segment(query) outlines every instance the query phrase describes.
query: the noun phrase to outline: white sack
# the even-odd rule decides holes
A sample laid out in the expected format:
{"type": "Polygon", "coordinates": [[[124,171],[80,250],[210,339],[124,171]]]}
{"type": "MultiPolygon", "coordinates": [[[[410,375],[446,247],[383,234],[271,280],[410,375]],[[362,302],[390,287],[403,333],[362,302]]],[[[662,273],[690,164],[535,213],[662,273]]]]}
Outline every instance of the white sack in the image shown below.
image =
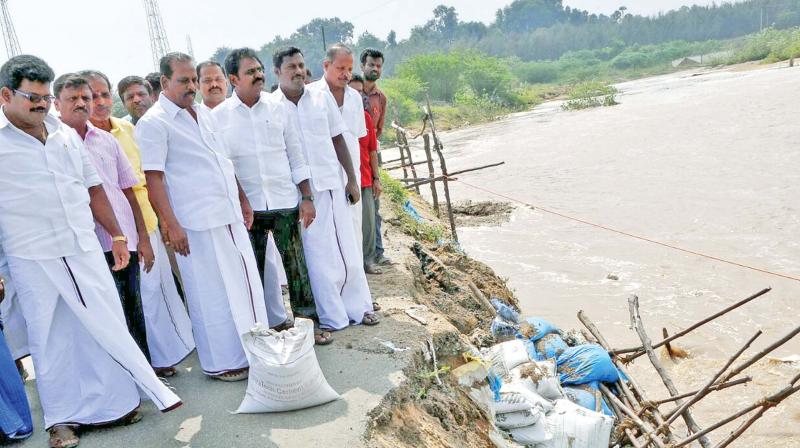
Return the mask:
{"type": "Polygon", "coordinates": [[[512,369],[522,364],[530,361],[524,340],[516,339],[514,340],[501,343],[494,346],[485,351],[484,358],[491,362],[494,372],[498,375],[506,379],[512,369]]]}
{"type": "Polygon", "coordinates": [[[338,399],[339,395],[328,384],[320,368],[314,350],[314,331],[313,322],[308,319],[296,318],[294,328],[280,332],[271,331],[260,324],[248,333],[242,336],[243,344],[250,366],[248,384],[245,397],[236,413],[244,413],[281,412],[306,408],[326,403],[338,399]]]}
{"type": "Polygon", "coordinates": [[[614,422],[614,418],[587,409],[573,403],[566,399],[560,399],[555,401],[555,407],[543,420],[546,424],[547,432],[552,434],[552,439],[535,446],[538,448],[608,448],[614,422]]]}
{"type": "Polygon", "coordinates": [[[511,382],[519,383],[528,387],[534,392],[546,399],[553,400],[563,398],[563,392],[561,388],[556,367],[556,363],[554,359],[549,359],[544,361],[535,361],[522,364],[516,367],[510,371],[511,382]]]}
{"type": "Polygon", "coordinates": [[[533,425],[521,428],[511,429],[510,433],[514,441],[529,446],[533,446],[551,440],[553,436],[547,431],[547,427],[543,418],[533,425]]]}
{"type": "Polygon", "coordinates": [[[538,406],[526,410],[495,415],[495,423],[498,428],[507,430],[526,427],[533,425],[540,421],[543,415],[540,408],[538,406]]]}

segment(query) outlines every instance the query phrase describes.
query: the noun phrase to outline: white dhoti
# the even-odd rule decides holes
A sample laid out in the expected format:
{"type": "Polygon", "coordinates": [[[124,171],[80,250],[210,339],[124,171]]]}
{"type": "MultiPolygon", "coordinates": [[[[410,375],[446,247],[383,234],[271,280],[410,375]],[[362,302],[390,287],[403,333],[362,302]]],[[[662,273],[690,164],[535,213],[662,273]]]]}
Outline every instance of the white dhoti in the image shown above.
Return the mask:
{"type": "Polygon", "coordinates": [[[140,395],[137,385],[163,412],[180,405],[180,399],[156,377],[150,365],[128,332],[119,296],[103,253],[98,250],[62,258],[46,260],[28,260],[8,256],[9,268],[14,279],[20,306],[27,325],[29,344],[46,428],[62,423],[97,424],[113,421],[126,415],[140,405],[140,395]]]}
{"type": "Polygon", "coordinates": [[[316,218],[309,227],[302,229],[303,246],[310,279],[321,327],[331,329],[342,329],[352,323],[360,323],[366,313],[373,313],[372,300],[359,249],[361,242],[355,239],[352,214],[347,203],[343,189],[315,192],[316,218]]]}
{"type": "Polygon", "coordinates": [[[348,204],[348,208],[351,214],[354,228],[354,237],[357,242],[362,242],[362,244],[358,245],[357,249],[359,256],[363,264],[363,233],[362,223],[363,219],[362,210],[362,201],[360,200],[355,204],[348,204]]]}
{"type": "Polygon", "coordinates": [[[28,345],[27,327],[19,304],[13,279],[11,278],[10,273],[0,269],[0,277],[4,278],[5,284],[5,298],[0,304],[0,320],[3,324],[6,343],[12,355],[13,359],[17,360],[31,354],[28,345]]]}
{"type": "Polygon", "coordinates": [[[155,230],[149,236],[155,259],[152,270],[148,273],[141,271],[141,286],[140,291],[143,311],[145,319],[148,347],[150,352],[152,365],[157,368],[171,367],[179,363],[190,354],[195,347],[192,331],[192,325],[184,305],[177,290],[168,255],[159,230],[155,230]]]}
{"type": "Polygon", "coordinates": [[[287,314],[282,302],[265,305],[263,287],[248,234],[243,224],[238,222],[204,231],[185,230],[188,236],[190,254],[186,256],[176,255],[182,278],[195,340],[202,369],[208,374],[216,375],[248,366],[240,336],[250,331],[256,322],[268,322],[268,326],[275,326],[286,320],[287,314]]]}

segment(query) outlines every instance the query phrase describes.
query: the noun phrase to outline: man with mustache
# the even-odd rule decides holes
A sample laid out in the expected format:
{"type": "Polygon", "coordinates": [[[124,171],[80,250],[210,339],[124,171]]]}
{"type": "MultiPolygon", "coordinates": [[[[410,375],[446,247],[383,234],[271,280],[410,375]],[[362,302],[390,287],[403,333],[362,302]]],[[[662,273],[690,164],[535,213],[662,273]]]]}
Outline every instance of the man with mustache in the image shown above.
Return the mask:
{"type": "Polygon", "coordinates": [[[220,64],[214,61],[205,61],[197,65],[197,74],[200,84],[200,89],[202,100],[202,105],[206,107],[209,111],[213,109],[223,102],[226,98],[228,89],[228,85],[224,70],[220,64]]]}
{"type": "MultiPolygon", "coordinates": [[[[347,129],[343,135],[346,141],[356,176],[359,192],[361,187],[360,146],[358,140],[367,135],[367,131],[363,111],[363,101],[360,94],[347,84],[352,77],[353,61],[353,55],[351,50],[343,44],[335,44],[328,49],[323,65],[323,77],[319,80],[309,84],[307,88],[320,90],[332,96],[335,100],[347,129]]],[[[361,241],[363,240],[362,223],[362,202],[350,203],[349,209],[351,213],[359,257],[363,262],[363,254],[361,241]]],[[[370,269],[366,271],[373,274],[380,273],[371,264],[367,265],[362,263],[363,269],[370,269]]]]}
{"type": "Polygon", "coordinates": [[[346,327],[352,322],[368,325],[378,324],[379,320],[375,314],[353,225],[353,220],[347,202],[357,203],[361,197],[348,147],[343,134],[348,132],[333,96],[321,90],[305,88],[306,68],[302,52],[293,46],[277,51],[273,57],[274,70],[279,80],[279,89],[270,95],[285,105],[291,118],[298,126],[301,143],[311,171],[311,182],[316,218],[309,226],[301,230],[304,250],[321,328],[336,330],[346,327]],[[346,176],[346,183],[342,177],[343,169],[346,176]]]}
{"type": "Polygon", "coordinates": [[[119,81],[117,87],[119,96],[129,114],[122,119],[135,125],[148,109],[152,106],[153,102],[151,95],[152,89],[149,82],[138,76],[133,75],[126,77],[119,81]]]}
{"type": "MultiPolygon", "coordinates": [[[[140,387],[163,412],[181,405],[180,399],[158,380],[147,360],[126,329],[125,318],[119,296],[95,232],[95,220],[110,232],[116,270],[126,268],[128,261],[128,247],[101,181],[78,134],[47,112],[54,97],[50,95],[50,83],[54,76],[49,66],[36,56],[21,55],[9,59],[0,69],[0,93],[6,102],[0,114],[0,165],[15,175],[0,176],[0,234],[28,330],[29,345],[37,377],[36,382],[46,427],[50,432],[50,446],[75,447],[79,441],[73,430],[78,426],[112,422],[133,423],[142,417],[137,411],[140,404],[140,387]]],[[[92,98],[77,100],[88,104],[92,98]]]]}
{"type": "MultiPolygon", "coordinates": [[[[280,268],[275,257],[269,256],[269,234],[273,236],[287,276],[290,303],[295,314],[308,316],[314,313],[314,304],[302,247],[299,224],[308,228],[316,215],[309,178],[310,173],[294,122],[290,122],[287,107],[263,91],[265,80],[264,67],[256,52],[248,47],[230,51],[225,60],[225,68],[234,87],[233,94],[213,111],[224,139],[237,176],[254,210],[254,223],[250,231],[260,275],[265,283],[265,296],[275,295],[275,300],[281,299],[280,268]]],[[[328,342],[318,337],[318,343],[328,342]]]]}
{"type": "Polygon", "coordinates": [[[194,102],[199,83],[193,59],[184,53],[173,52],[162,57],[160,61],[162,92],[158,100],[138,122],[135,135],[141,149],[150,200],[159,217],[159,223],[165,244],[176,251],[201,367],[208,376],[225,381],[238,381],[248,378],[248,363],[240,337],[251,330],[256,323],[264,323],[273,328],[286,321],[287,315],[282,301],[266,303],[247,229],[252,225],[253,211],[235,176],[233,165],[227,157],[224,142],[209,111],[194,102]]]}
{"type": "Polygon", "coordinates": [[[121,228],[128,251],[129,262],[123,268],[117,264],[112,248],[116,240],[101,223],[96,222],[95,231],[112,272],[122,304],[128,329],[144,354],[150,360],[146,331],[140,293],[140,260],[146,273],[151,270],[153,262],[153,251],[147,234],[143,216],[132,187],[138,183],[134,171],[113,135],[94,126],[89,120],[93,106],[92,91],[86,78],[73,73],[61,75],[54,83],[55,106],[60,115],[61,121],[76,131],[81,138],[95,168],[103,183],[103,188],[110,202],[116,218],[121,228]]]}
{"type": "MultiPolygon", "coordinates": [[[[364,78],[363,94],[367,97],[368,105],[367,109],[375,126],[376,138],[380,139],[384,125],[385,114],[387,106],[387,98],[377,85],[377,80],[381,78],[384,56],[382,52],[373,48],[365,48],[360,55],[361,70],[364,78]]],[[[391,259],[385,257],[381,231],[380,200],[376,195],[375,202],[375,263],[381,265],[392,265],[391,259]]],[[[378,161],[380,167],[380,155],[378,161]]]]}
{"type": "MultiPolygon", "coordinates": [[[[87,70],[79,73],[89,80],[93,100],[89,119],[95,127],[111,133],[121,147],[136,176],[137,183],[132,187],[143,217],[153,261],[151,270],[140,271],[139,291],[147,336],[147,343],[152,364],[159,376],[170,377],[176,374],[175,366],[195,349],[191,331],[191,323],[177,289],[170,265],[170,260],[158,229],[158,219],[149,201],[145,176],[141,166],[141,153],[134,136],[134,126],[126,121],[110,116],[113,105],[108,78],[101,71],[87,70]]],[[[131,97],[132,92],[136,94],[133,103],[138,104],[132,114],[142,116],[152,104],[145,86],[147,82],[140,78],[128,77],[122,80],[129,84],[121,97],[131,97]],[[134,82],[125,81],[134,78],[134,82]]]]}

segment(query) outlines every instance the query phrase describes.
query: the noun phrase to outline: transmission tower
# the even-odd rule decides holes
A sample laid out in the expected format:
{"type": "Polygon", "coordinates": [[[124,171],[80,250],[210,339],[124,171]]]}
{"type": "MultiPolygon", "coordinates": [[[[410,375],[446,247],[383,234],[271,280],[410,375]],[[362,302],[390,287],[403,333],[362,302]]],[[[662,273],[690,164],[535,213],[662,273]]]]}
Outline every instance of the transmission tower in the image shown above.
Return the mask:
{"type": "Polygon", "coordinates": [[[157,0],[143,0],[147,18],[153,61],[155,70],[159,70],[159,64],[160,58],[169,52],[170,48],[163,23],[158,6],[157,0]]]}
{"type": "Polygon", "coordinates": [[[192,44],[191,38],[189,34],[187,34],[186,37],[186,43],[187,51],[188,55],[192,57],[194,59],[193,45],[192,44]]]}
{"type": "Polygon", "coordinates": [[[0,22],[0,27],[2,29],[7,55],[9,59],[21,53],[19,42],[12,22],[10,13],[7,6],[8,0],[0,0],[0,7],[2,10],[2,22],[0,22]]]}

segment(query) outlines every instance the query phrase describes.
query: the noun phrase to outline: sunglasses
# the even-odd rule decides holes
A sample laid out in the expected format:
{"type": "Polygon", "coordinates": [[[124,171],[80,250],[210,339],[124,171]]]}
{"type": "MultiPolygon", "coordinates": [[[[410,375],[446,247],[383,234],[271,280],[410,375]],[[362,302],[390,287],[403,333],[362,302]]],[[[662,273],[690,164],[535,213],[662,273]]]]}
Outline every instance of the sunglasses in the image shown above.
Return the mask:
{"type": "Polygon", "coordinates": [[[40,102],[44,100],[45,102],[49,103],[56,99],[56,97],[52,95],[44,95],[44,96],[27,92],[20,90],[14,89],[13,91],[27,98],[30,102],[35,104],[40,102]]]}

